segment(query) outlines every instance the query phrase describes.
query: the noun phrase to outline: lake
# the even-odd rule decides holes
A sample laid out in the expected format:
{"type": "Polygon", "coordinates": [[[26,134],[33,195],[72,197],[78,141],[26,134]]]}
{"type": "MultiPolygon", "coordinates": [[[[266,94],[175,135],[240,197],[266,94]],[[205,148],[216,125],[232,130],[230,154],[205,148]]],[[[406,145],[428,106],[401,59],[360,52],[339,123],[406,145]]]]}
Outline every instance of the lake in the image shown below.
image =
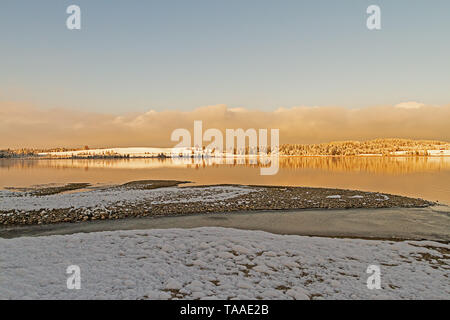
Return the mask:
{"type": "Polygon", "coordinates": [[[247,159],[235,159],[233,164],[221,164],[213,159],[51,159],[0,159],[0,188],[13,187],[27,187],[36,185],[59,184],[77,182],[87,182],[96,185],[106,185],[138,180],[175,180],[192,181],[191,185],[220,184],[280,185],[293,186],[325,187],[362,190],[396,194],[425,199],[450,204],[450,157],[281,157],[279,174],[271,176],[260,176],[259,164],[253,164],[247,159]]]}

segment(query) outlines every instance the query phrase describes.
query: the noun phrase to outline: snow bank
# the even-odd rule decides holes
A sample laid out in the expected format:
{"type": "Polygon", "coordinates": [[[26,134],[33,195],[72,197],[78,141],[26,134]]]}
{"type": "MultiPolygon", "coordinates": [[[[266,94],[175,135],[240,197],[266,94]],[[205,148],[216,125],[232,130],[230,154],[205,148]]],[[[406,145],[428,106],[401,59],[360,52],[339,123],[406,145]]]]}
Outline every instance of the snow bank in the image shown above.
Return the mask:
{"type": "Polygon", "coordinates": [[[448,260],[440,252],[450,249],[449,245],[429,241],[423,242],[417,241],[401,242],[274,235],[266,232],[216,228],[123,231],[0,240],[0,299],[32,298],[41,299],[155,299],[184,298],[255,299],[308,299],[325,298],[329,299],[394,298],[406,299],[419,298],[450,299],[450,293],[448,260]],[[366,285],[368,265],[380,265],[382,290],[369,290],[366,285]],[[67,277],[66,270],[69,265],[78,265],[81,269],[81,290],[69,290],[66,286],[67,277]]]}

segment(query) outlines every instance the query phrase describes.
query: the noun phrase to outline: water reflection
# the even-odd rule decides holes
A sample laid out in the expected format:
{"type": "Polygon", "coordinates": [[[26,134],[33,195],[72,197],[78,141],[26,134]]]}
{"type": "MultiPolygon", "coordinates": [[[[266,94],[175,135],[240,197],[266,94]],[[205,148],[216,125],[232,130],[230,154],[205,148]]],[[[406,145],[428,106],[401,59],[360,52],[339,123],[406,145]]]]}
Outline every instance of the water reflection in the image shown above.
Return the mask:
{"type": "MultiPolygon", "coordinates": [[[[260,163],[267,163],[267,159],[263,161],[255,158],[218,159],[214,158],[203,159],[199,158],[183,158],[169,159],[151,158],[149,159],[47,159],[43,160],[25,159],[0,159],[0,170],[12,170],[45,168],[60,169],[69,169],[80,168],[84,169],[95,168],[124,169],[145,169],[178,168],[234,167],[239,166],[258,168],[264,165],[260,163]]],[[[315,169],[336,172],[360,172],[360,171],[377,173],[400,174],[420,172],[433,172],[445,170],[450,170],[450,157],[280,157],[279,164],[280,168],[297,170],[302,169],[315,169]]]]}

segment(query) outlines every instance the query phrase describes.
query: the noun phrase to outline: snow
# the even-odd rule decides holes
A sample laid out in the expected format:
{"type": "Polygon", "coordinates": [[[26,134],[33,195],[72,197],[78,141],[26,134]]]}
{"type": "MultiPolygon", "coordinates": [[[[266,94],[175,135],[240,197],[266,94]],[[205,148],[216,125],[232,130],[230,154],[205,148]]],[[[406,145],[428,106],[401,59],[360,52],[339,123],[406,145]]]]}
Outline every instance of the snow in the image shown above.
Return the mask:
{"type": "Polygon", "coordinates": [[[383,198],[378,198],[374,200],[378,201],[386,201],[390,199],[387,195],[381,194],[377,194],[383,198]]]}
{"type": "Polygon", "coordinates": [[[331,199],[341,199],[341,195],[329,195],[331,196],[327,196],[326,198],[331,199]]]}
{"type": "Polygon", "coordinates": [[[18,211],[47,210],[57,209],[80,208],[101,208],[113,204],[117,205],[136,204],[145,201],[149,201],[153,204],[183,203],[202,202],[206,203],[226,200],[253,192],[259,189],[242,186],[209,186],[207,187],[174,187],[146,190],[142,190],[126,188],[115,188],[101,189],[82,192],[77,192],[51,195],[45,196],[34,196],[17,192],[5,191],[0,191],[0,211],[7,211],[11,210],[18,211]]]}
{"type": "Polygon", "coordinates": [[[204,299],[235,299],[245,297],[252,299],[414,299],[450,299],[450,291],[448,257],[443,253],[450,249],[450,245],[431,241],[403,241],[399,242],[375,240],[341,239],[279,235],[264,232],[209,227],[207,228],[125,231],[106,232],[30,238],[0,239],[0,299],[167,299],[171,298],[204,299]],[[81,290],[70,290],[65,286],[68,276],[65,271],[69,265],[78,265],[81,270],[81,290]],[[380,265],[382,290],[369,290],[366,285],[368,265],[380,265]]]}
{"type": "Polygon", "coordinates": [[[302,288],[293,288],[295,289],[290,289],[285,293],[289,296],[295,299],[296,300],[309,300],[309,297],[302,288]]]}
{"type": "Polygon", "coordinates": [[[131,157],[149,157],[158,156],[159,154],[163,154],[167,156],[174,154],[191,154],[194,148],[164,148],[142,147],[129,147],[127,148],[111,148],[97,149],[83,150],[60,152],[55,152],[41,153],[38,155],[44,156],[48,155],[57,157],[80,156],[98,156],[108,154],[115,154],[123,156],[128,155],[131,157]]]}
{"type": "Polygon", "coordinates": [[[173,279],[169,279],[169,280],[165,288],[171,290],[179,290],[184,286],[178,281],[173,279]]]}
{"type": "MultiPolygon", "coordinates": [[[[426,150],[428,156],[450,156],[450,150],[446,149],[447,150],[436,149],[432,149],[430,150],[426,150]]],[[[397,152],[392,152],[392,154],[398,156],[407,155],[414,151],[395,151],[397,152]]],[[[448,147],[449,146],[445,147],[448,148],[448,147]]]]}
{"type": "Polygon", "coordinates": [[[428,155],[433,156],[450,156],[450,150],[427,150],[428,154],[428,155]]]}

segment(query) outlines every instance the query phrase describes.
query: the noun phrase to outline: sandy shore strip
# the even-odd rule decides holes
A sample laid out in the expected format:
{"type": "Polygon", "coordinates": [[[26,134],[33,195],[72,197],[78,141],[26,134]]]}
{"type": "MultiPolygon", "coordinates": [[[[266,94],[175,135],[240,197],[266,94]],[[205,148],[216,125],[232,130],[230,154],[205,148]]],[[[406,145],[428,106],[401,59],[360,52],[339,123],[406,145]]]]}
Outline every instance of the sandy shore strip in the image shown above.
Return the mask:
{"type": "MultiPolygon", "coordinates": [[[[54,187],[50,190],[28,190],[24,191],[0,190],[0,225],[8,226],[17,225],[44,224],[139,217],[193,214],[203,213],[272,210],[313,209],[388,208],[399,207],[408,208],[429,206],[435,204],[429,201],[388,194],[350,190],[300,187],[224,185],[181,187],[182,181],[145,180],[127,183],[122,185],[78,191],[63,185],[59,193],[54,187]],[[65,192],[68,188],[72,192],[65,192]]],[[[85,190],[87,185],[80,184],[85,190]]]]}
{"type": "Polygon", "coordinates": [[[238,299],[450,299],[449,273],[450,245],[431,241],[391,241],[325,238],[279,235],[264,232],[221,228],[198,228],[194,229],[178,229],[121,231],[28,238],[0,239],[0,267],[1,271],[0,299],[238,299]],[[81,290],[70,290],[66,288],[67,277],[66,270],[71,264],[80,267],[81,290]],[[371,265],[379,266],[381,273],[381,289],[368,289],[367,284],[368,275],[367,268],[371,265]]]}

